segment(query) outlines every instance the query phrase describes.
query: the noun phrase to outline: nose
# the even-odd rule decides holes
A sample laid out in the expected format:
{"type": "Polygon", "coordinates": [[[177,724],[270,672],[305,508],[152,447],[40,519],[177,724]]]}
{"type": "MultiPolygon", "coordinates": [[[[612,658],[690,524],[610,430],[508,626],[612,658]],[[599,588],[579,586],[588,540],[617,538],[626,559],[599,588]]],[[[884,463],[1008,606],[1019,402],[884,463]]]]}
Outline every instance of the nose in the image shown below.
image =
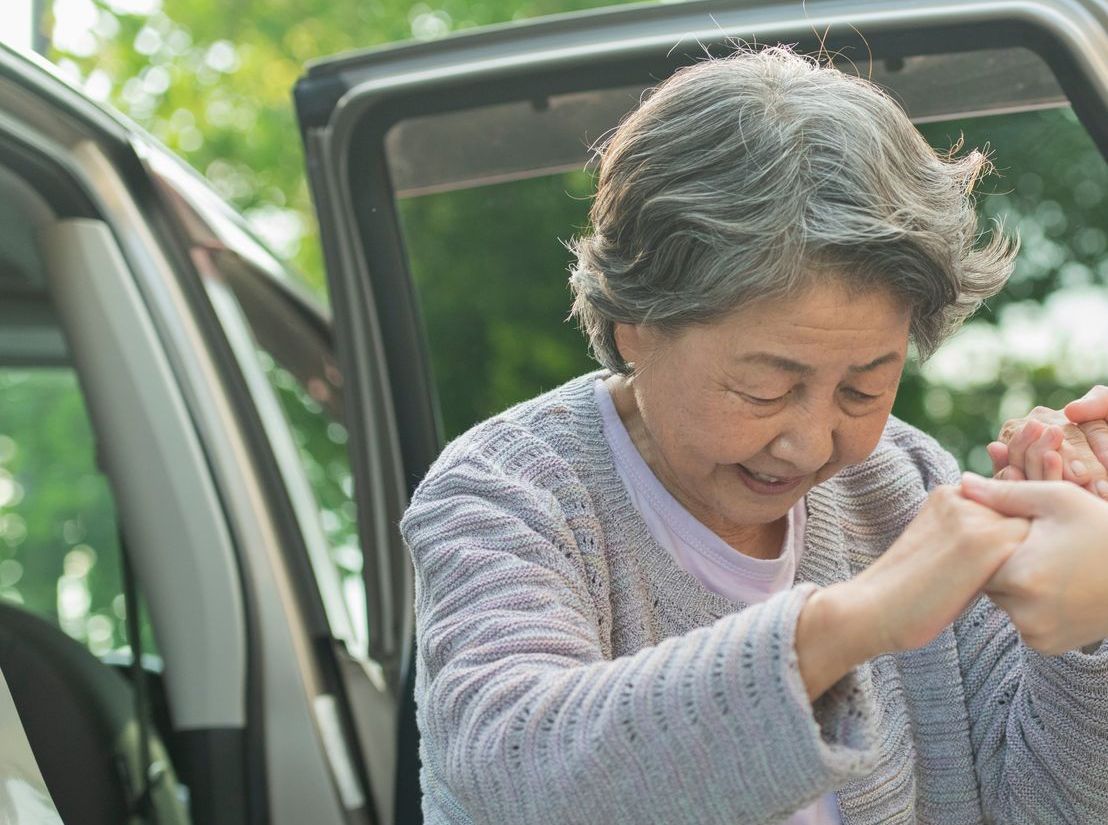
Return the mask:
{"type": "Polygon", "coordinates": [[[831,410],[817,410],[798,408],[797,413],[784,422],[781,430],[769,445],[767,452],[775,459],[794,469],[797,475],[807,475],[815,472],[831,461],[835,453],[836,434],[839,426],[838,416],[831,410]]]}

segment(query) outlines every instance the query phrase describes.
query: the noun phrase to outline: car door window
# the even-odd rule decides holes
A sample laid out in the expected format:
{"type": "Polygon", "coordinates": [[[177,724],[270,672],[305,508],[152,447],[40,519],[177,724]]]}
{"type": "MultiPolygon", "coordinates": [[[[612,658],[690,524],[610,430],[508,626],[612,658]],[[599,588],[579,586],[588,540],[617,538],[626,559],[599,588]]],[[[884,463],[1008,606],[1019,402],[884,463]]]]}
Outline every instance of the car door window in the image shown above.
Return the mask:
{"type": "MultiPolygon", "coordinates": [[[[107,480],[96,466],[94,437],[75,373],[70,367],[0,367],[0,597],[49,620],[101,658],[127,646],[120,552],[114,503],[107,480]]],[[[143,622],[143,651],[156,652],[155,640],[147,622],[143,622]]]]}
{"type": "Polygon", "coordinates": [[[192,260],[256,406],[306,546],[309,561],[332,634],[347,643],[351,654],[365,655],[368,637],[363,563],[343,409],[342,378],[333,353],[329,320],[283,265],[237,223],[213,195],[163,164],[158,180],[170,203],[189,229],[192,260]]]}
{"type": "MultiPolygon", "coordinates": [[[[1023,238],[1017,269],[1005,291],[927,364],[908,367],[894,412],[935,435],[969,468],[987,472],[991,467],[984,449],[1006,417],[1023,413],[1036,403],[1060,405],[1095,382],[1108,379],[1108,239],[1108,165],[1044,62],[1031,51],[1017,47],[1004,55],[969,52],[944,65],[942,56],[928,58],[931,68],[908,61],[879,63],[871,69],[920,115],[920,131],[942,153],[961,143],[990,151],[997,170],[976,192],[983,233],[997,220],[1023,238]],[[978,85],[968,100],[952,84],[941,96],[932,89],[972,69],[979,62],[978,85]]],[[[573,144],[581,147],[605,132],[598,117],[619,118],[619,99],[633,106],[638,97],[624,88],[550,98],[541,107],[530,101],[413,118],[396,124],[385,141],[408,261],[426,328],[447,439],[487,416],[595,366],[586,356],[584,339],[566,320],[570,303],[565,277],[570,258],[562,243],[585,228],[593,183],[582,162],[564,172],[573,144]],[[462,143],[480,131],[482,141],[497,151],[466,153],[453,149],[434,158],[420,153],[446,128],[462,143]],[[529,120],[563,114],[542,141],[520,139],[530,133],[529,120]]]]}

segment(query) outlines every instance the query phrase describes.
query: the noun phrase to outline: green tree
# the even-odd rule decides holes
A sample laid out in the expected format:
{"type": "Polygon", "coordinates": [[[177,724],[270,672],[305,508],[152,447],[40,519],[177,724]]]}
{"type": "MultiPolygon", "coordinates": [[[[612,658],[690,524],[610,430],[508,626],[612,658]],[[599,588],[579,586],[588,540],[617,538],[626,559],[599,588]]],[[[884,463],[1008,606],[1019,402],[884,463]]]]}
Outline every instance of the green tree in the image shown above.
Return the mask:
{"type": "MultiPolygon", "coordinates": [[[[44,25],[54,37],[53,60],[91,95],[113,104],[188,160],[296,266],[317,294],[326,299],[319,246],[289,90],[308,60],[407,38],[428,39],[478,25],[608,4],[583,0],[524,0],[510,5],[489,0],[441,0],[434,5],[406,0],[236,0],[55,0],[44,25]]],[[[1038,403],[1059,405],[1108,373],[1108,166],[1070,110],[1064,108],[929,124],[921,129],[931,144],[944,151],[963,135],[967,146],[992,146],[999,174],[984,183],[979,194],[983,230],[996,217],[1021,234],[1023,247],[1013,281],[964,332],[927,364],[908,368],[895,412],[935,435],[967,466],[986,471],[985,445],[1003,419],[1038,403]]],[[[579,172],[404,200],[400,212],[427,328],[448,435],[589,367],[584,341],[565,320],[569,307],[564,240],[585,228],[592,179],[579,172]]],[[[43,376],[32,399],[25,374],[0,375],[0,594],[57,614],[60,580],[82,571],[90,592],[87,616],[111,615],[119,580],[99,551],[115,542],[110,498],[88,455],[63,446],[92,438],[70,375],[65,392],[43,376]]],[[[306,431],[304,399],[285,393],[281,401],[320,468],[334,467],[339,441],[326,445],[306,431]]],[[[342,507],[340,484],[322,505],[342,507]]]]}
{"type": "Polygon", "coordinates": [[[309,61],[342,52],[407,39],[431,39],[476,26],[605,5],[597,0],[523,0],[514,3],[449,0],[433,6],[408,0],[233,0],[54,0],[43,23],[54,44],[50,57],[93,96],[111,103],[200,170],[227,200],[253,220],[273,246],[296,264],[317,294],[326,300],[321,255],[291,99],[291,89],[309,61]]]}

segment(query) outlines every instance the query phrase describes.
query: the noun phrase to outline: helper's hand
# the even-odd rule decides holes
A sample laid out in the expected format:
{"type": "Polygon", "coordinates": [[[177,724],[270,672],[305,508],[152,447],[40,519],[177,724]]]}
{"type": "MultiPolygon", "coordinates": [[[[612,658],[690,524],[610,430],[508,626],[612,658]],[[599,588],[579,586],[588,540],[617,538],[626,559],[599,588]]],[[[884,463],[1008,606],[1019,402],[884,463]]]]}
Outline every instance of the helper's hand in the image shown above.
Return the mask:
{"type": "MultiPolygon", "coordinates": [[[[1054,480],[1053,463],[1050,476],[1044,463],[1049,452],[1058,452],[1061,459],[1061,479],[1076,483],[1108,499],[1108,424],[1102,418],[1076,423],[1061,412],[1037,406],[1026,417],[1006,421],[997,440],[987,446],[996,478],[1007,480],[1054,480]],[[1062,437],[1058,445],[1058,433],[1062,437]]],[[[1078,415],[1083,408],[1079,402],[1074,402],[1078,415]]]]}
{"type": "Polygon", "coordinates": [[[1108,386],[1101,385],[1093,388],[1081,399],[1071,402],[1064,408],[1065,415],[1073,423],[1079,425],[1097,459],[1103,466],[1108,467],[1108,418],[1108,386]]]}
{"type": "Polygon", "coordinates": [[[1055,655],[1108,638],[1108,504],[1074,485],[1051,482],[1004,482],[966,474],[961,487],[963,495],[1006,516],[1033,519],[1026,539],[985,585],[985,593],[1010,616],[1025,644],[1048,655],[1055,655]]]}
{"type": "Polygon", "coordinates": [[[964,610],[1028,534],[1029,522],[1022,518],[1006,518],[963,497],[956,487],[944,486],[934,490],[919,514],[890,548],[872,565],[852,580],[861,601],[874,604],[876,625],[880,629],[879,652],[895,652],[922,647],[931,641],[964,610]]]}
{"type": "Polygon", "coordinates": [[[936,487],[921,510],[887,551],[856,577],[813,592],[797,619],[796,642],[800,673],[810,699],[815,699],[859,664],[881,654],[920,648],[933,639],[964,610],[1027,536],[1029,525],[1026,519],[1004,517],[964,497],[955,486],[936,487]]]}
{"type": "Polygon", "coordinates": [[[1028,535],[1029,523],[1023,518],[1007,518],[962,496],[957,487],[937,487],[912,523],[880,558],[853,579],[824,588],[810,598],[800,616],[795,636],[801,674],[812,699],[818,696],[853,667],[877,655],[917,648],[929,643],[964,610],[1028,535]]]}

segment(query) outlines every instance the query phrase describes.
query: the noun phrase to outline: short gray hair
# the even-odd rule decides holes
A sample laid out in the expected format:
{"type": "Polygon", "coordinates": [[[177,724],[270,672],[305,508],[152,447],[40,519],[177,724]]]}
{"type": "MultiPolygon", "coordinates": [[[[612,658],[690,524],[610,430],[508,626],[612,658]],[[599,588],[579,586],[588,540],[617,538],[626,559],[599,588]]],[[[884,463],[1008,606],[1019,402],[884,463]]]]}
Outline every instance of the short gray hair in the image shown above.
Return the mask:
{"type": "Polygon", "coordinates": [[[1019,245],[996,227],[987,243],[980,245],[972,189],[978,178],[992,170],[986,155],[976,150],[956,158],[961,142],[942,157],[930,147],[897,103],[875,85],[779,46],[702,61],[681,69],[655,88],[598,149],[599,177],[588,232],[567,244],[577,259],[571,267],[572,311],[589,339],[594,358],[615,372],[630,372],[615,343],[615,323],[646,324],[668,332],[718,318],[752,301],[796,295],[819,277],[837,277],[852,289],[888,288],[912,310],[911,337],[924,359],[989,297],[1000,291],[1011,273],[1019,245]]]}

